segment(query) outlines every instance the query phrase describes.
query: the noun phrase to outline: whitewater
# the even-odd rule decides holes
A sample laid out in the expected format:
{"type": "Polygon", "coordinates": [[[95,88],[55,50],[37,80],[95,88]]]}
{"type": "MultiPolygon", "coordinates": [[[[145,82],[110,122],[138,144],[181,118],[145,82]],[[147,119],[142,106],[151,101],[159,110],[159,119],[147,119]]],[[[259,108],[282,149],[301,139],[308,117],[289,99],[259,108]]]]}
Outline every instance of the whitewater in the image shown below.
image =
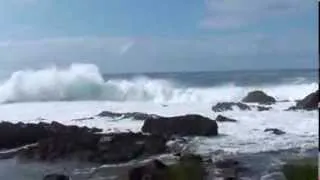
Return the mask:
{"type": "MultiPolygon", "coordinates": [[[[140,131],[143,121],[128,119],[112,119],[97,117],[96,115],[105,110],[116,112],[140,112],[156,114],[164,116],[171,116],[187,114],[199,114],[214,119],[220,114],[238,120],[238,123],[219,123],[219,137],[212,138],[194,137],[189,142],[195,144],[194,151],[205,153],[212,153],[218,151],[222,151],[230,153],[249,153],[296,148],[308,149],[317,147],[318,137],[318,111],[283,111],[296,103],[295,101],[301,99],[318,88],[315,72],[314,79],[299,74],[282,77],[281,72],[263,75],[263,77],[270,77],[268,81],[273,81],[274,77],[280,77],[281,80],[270,83],[251,83],[243,85],[236,80],[232,81],[221,81],[212,84],[210,79],[205,79],[208,75],[199,73],[196,78],[185,75],[179,82],[179,78],[153,77],[138,74],[128,78],[108,76],[101,73],[97,66],[90,64],[74,64],[66,68],[53,67],[35,70],[23,70],[12,73],[10,77],[3,78],[0,82],[0,119],[5,121],[18,122],[25,122],[56,121],[66,124],[73,124],[83,126],[103,128],[105,132],[118,131],[131,131],[136,132],[140,131]],[[239,102],[250,90],[261,90],[276,98],[279,102],[273,105],[271,111],[258,112],[257,110],[247,111],[234,110],[220,113],[212,112],[211,107],[218,102],[239,102]],[[283,136],[278,136],[264,132],[265,128],[278,128],[286,132],[283,136]],[[207,80],[207,85],[200,85],[190,80],[201,81],[207,80]],[[94,117],[93,119],[80,121],[74,120],[86,117],[94,117]]],[[[229,77],[234,80],[239,76],[228,73],[219,73],[216,79],[229,77]]],[[[261,73],[255,71],[258,80],[261,73]]],[[[256,77],[250,75],[250,79],[256,77]]]]}

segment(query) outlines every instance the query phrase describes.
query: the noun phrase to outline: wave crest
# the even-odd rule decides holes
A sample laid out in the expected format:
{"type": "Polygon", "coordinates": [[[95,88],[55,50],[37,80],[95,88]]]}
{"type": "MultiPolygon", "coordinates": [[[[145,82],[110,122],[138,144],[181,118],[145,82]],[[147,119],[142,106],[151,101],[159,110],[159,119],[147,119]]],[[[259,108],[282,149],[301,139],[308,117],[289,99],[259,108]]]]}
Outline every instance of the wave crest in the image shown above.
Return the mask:
{"type": "Polygon", "coordinates": [[[144,77],[138,77],[130,80],[126,79],[112,79],[105,82],[97,66],[90,64],[73,64],[65,69],[60,69],[56,67],[38,70],[31,70],[19,71],[12,74],[10,78],[3,82],[0,86],[0,102],[16,102],[37,101],[90,100],[130,101],[143,101],[166,102],[205,102],[228,101],[239,101],[249,90],[261,89],[280,100],[287,99],[292,100],[299,99],[317,88],[317,83],[301,84],[284,84],[273,86],[240,87],[232,84],[203,88],[199,87],[193,87],[187,88],[179,86],[173,82],[167,80],[157,79],[152,79],[144,77]]]}

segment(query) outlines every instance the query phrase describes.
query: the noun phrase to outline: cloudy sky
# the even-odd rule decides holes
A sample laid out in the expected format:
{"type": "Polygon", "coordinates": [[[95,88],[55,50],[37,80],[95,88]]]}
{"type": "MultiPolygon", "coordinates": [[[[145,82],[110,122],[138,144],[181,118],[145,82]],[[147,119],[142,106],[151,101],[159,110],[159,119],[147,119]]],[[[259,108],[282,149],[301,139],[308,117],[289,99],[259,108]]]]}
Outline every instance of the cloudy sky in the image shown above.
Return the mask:
{"type": "Polygon", "coordinates": [[[310,68],[317,66],[317,29],[318,25],[317,12],[317,2],[312,0],[195,0],[93,0],[0,0],[0,69],[10,71],[25,68],[40,68],[52,65],[66,66],[72,63],[91,63],[96,64],[105,72],[115,73],[120,72],[180,71],[217,70],[249,69],[310,68]]]}

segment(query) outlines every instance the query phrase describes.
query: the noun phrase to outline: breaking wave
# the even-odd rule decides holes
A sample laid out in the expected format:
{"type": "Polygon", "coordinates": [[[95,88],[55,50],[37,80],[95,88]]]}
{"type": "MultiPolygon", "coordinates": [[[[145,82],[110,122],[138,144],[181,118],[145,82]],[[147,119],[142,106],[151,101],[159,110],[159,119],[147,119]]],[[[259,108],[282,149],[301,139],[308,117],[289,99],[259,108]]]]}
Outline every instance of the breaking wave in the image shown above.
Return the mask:
{"type": "Polygon", "coordinates": [[[232,83],[227,83],[223,85],[208,87],[183,87],[172,81],[161,79],[153,79],[145,77],[138,77],[131,79],[116,79],[104,80],[104,79],[97,66],[90,64],[73,64],[65,69],[54,67],[38,70],[26,70],[14,72],[11,77],[4,81],[0,85],[0,103],[11,102],[50,101],[65,101],[88,100],[128,101],[143,101],[166,102],[205,102],[228,101],[239,101],[248,91],[253,90],[260,89],[266,92],[280,100],[295,100],[301,98],[318,88],[316,83],[306,83],[302,84],[292,83],[264,86],[245,86],[247,87],[236,86],[232,83]]]}

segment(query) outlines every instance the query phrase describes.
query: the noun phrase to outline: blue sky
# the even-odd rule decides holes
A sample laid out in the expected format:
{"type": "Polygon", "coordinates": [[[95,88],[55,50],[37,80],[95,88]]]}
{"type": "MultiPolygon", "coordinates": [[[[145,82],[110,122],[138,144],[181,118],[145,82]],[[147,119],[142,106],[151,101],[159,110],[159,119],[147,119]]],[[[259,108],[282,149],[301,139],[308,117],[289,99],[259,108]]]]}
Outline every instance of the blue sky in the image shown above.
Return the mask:
{"type": "Polygon", "coordinates": [[[207,70],[297,68],[311,68],[317,66],[317,2],[302,0],[266,0],[262,1],[252,0],[165,0],[159,1],[141,0],[12,0],[0,0],[0,60],[3,69],[12,70],[24,68],[39,68],[55,64],[57,65],[66,66],[72,63],[89,63],[96,64],[105,72],[180,71],[207,70]]]}

